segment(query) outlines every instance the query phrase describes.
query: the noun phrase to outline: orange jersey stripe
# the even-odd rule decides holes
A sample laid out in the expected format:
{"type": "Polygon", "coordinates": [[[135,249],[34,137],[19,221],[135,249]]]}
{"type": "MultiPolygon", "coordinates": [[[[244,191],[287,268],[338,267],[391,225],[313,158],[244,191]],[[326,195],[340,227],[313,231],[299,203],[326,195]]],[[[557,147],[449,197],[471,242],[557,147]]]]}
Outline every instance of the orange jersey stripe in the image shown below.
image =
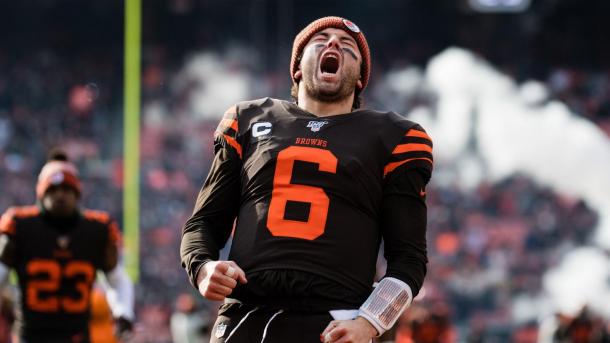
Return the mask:
{"type": "Polygon", "coordinates": [[[423,138],[427,139],[431,141],[431,139],[425,132],[417,130],[412,129],[408,131],[406,135],[408,137],[416,137],[423,138]]]}
{"type": "Polygon", "coordinates": [[[32,217],[40,214],[40,210],[38,206],[26,206],[24,207],[17,207],[9,208],[6,213],[1,216],[0,221],[0,232],[8,234],[15,234],[16,230],[16,225],[15,218],[23,218],[32,217]]]}
{"type": "Polygon", "coordinates": [[[226,119],[222,119],[219,126],[223,128],[231,128],[237,132],[238,130],[238,125],[237,120],[232,119],[228,119],[224,118],[226,119]]]}
{"type": "Polygon", "coordinates": [[[427,161],[431,164],[433,164],[432,160],[428,158],[421,157],[419,158],[412,158],[397,162],[388,163],[384,169],[384,177],[389,173],[396,169],[398,167],[408,162],[415,160],[423,160],[427,161]]]}
{"type": "Polygon", "coordinates": [[[223,134],[224,138],[226,139],[229,144],[235,148],[240,158],[242,158],[242,148],[240,144],[233,138],[225,134],[223,134]]]}
{"type": "Polygon", "coordinates": [[[96,221],[104,224],[108,223],[110,219],[110,215],[107,213],[102,211],[92,210],[84,210],[82,213],[85,218],[89,220],[96,221]]]}
{"type": "Polygon", "coordinates": [[[425,144],[417,143],[406,143],[408,144],[403,144],[397,145],[395,149],[393,150],[392,154],[396,154],[408,152],[419,151],[423,151],[427,152],[432,153],[432,149],[429,145],[425,144]]]}
{"type": "Polygon", "coordinates": [[[12,208],[13,212],[12,212],[15,217],[21,218],[32,217],[37,215],[40,214],[40,208],[37,206],[34,205],[30,206],[18,207],[12,208]]]}
{"type": "Polygon", "coordinates": [[[16,231],[16,224],[14,219],[11,215],[5,214],[1,217],[0,222],[0,232],[7,234],[14,235],[16,231]]]}

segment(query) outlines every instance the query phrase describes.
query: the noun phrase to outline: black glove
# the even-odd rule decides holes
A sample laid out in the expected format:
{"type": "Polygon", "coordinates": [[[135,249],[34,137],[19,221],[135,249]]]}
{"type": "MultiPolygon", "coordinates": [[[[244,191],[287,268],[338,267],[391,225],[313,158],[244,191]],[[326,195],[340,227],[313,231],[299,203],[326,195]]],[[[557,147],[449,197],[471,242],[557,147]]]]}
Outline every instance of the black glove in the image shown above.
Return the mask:
{"type": "Polygon", "coordinates": [[[133,322],[129,319],[125,317],[122,316],[116,319],[115,320],[115,333],[118,338],[122,340],[128,339],[131,335],[133,330],[133,322]]]}

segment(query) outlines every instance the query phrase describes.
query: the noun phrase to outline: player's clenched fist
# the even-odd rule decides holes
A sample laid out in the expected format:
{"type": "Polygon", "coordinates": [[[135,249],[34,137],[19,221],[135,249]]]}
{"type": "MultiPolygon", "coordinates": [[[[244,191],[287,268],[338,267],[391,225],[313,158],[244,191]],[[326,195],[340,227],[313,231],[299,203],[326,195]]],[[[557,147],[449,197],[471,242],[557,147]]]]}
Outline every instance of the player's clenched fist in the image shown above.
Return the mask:
{"type": "Polygon", "coordinates": [[[230,295],[239,282],[243,284],[248,282],[247,281],[244,271],[233,261],[209,261],[198,271],[197,282],[199,291],[203,296],[209,300],[222,301],[229,295],[230,295]]]}
{"type": "Polygon", "coordinates": [[[352,320],[332,320],[320,336],[320,341],[324,343],[366,343],[371,342],[371,340],[377,333],[376,329],[365,319],[362,317],[357,317],[352,320]]]}

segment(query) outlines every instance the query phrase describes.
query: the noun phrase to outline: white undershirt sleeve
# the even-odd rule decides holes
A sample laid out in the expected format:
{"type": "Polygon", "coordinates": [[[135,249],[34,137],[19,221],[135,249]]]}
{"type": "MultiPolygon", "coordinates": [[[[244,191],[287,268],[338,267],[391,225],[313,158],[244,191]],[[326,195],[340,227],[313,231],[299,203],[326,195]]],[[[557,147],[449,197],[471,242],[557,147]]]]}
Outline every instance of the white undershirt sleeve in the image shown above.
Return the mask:
{"type": "Polygon", "coordinates": [[[109,288],[107,291],[107,299],[112,311],[114,318],[124,317],[130,320],[134,320],[135,316],[134,311],[134,286],[124,267],[119,263],[114,269],[106,273],[106,278],[108,282],[109,288]]]}
{"type": "Polygon", "coordinates": [[[6,265],[4,263],[0,262],[0,288],[3,288],[6,284],[7,283],[10,271],[10,268],[6,265]]]}

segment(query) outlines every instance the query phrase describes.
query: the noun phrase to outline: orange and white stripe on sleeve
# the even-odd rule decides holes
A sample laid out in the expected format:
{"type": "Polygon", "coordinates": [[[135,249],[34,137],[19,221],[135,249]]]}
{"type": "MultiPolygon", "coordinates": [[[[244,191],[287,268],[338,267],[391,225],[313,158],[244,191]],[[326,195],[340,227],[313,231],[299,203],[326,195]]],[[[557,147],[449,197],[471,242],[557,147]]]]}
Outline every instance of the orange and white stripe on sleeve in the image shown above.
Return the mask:
{"type": "Polygon", "coordinates": [[[433,157],[432,152],[433,144],[431,139],[427,133],[418,124],[408,130],[393,150],[389,161],[384,168],[384,177],[386,177],[397,169],[423,168],[431,172],[433,168],[433,157]]]}
{"type": "Polygon", "coordinates": [[[242,148],[240,143],[238,142],[237,137],[239,129],[238,126],[237,114],[237,110],[236,106],[233,106],[226,111],[215,132],[215,135],[217,139],[219,138],[227,143],[231,147],[235,150],[239,157],[242,158],[242,148]]]}

